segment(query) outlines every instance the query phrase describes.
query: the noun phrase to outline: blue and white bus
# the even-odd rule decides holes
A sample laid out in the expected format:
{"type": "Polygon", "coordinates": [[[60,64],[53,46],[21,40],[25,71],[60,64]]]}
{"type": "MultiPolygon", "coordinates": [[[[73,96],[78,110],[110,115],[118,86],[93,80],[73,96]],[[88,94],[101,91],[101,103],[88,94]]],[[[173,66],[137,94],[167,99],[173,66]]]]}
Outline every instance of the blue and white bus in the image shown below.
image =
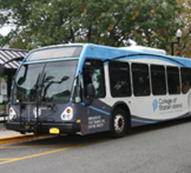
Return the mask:
{"type": "Polygon", "coordinates": [[[106,131],[110,131],[113,137],[121,137],[133,127],[156,123],[191,116],[191,93],[190,89],[191,83],[191,60],[184,58],[167,56],[164,51],[150,48],[136,47],[117,48],[92,44],[66,44],[39,48],[32,51],[25,57],[16,73],[12,88],[12,94],[9,106],[9,112],[8,121],[6,125],[7,129],[18,131],[22,133],[30,132],[39,133],[61,134],[70,133],[83,135],[106,131]]]}

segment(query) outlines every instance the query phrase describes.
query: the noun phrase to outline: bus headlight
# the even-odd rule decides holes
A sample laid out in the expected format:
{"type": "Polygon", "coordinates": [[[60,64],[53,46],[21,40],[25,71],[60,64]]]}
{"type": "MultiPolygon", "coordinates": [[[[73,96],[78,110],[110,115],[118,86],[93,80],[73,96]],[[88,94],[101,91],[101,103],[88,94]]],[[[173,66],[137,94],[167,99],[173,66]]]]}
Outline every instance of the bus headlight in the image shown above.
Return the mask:
{"type": "Polygon", "coordinates": [[[9,120],[12,120],[16,115],[16,113],[12,107],[10,107],[9,112],[9,120]]]}
{"type": "Polygon", "coordinates": [[[64,120],[71,120],[73,117],[73,109],[71,107],[67,107],[63,112],[61,115],[61,119],[64,120]]]}

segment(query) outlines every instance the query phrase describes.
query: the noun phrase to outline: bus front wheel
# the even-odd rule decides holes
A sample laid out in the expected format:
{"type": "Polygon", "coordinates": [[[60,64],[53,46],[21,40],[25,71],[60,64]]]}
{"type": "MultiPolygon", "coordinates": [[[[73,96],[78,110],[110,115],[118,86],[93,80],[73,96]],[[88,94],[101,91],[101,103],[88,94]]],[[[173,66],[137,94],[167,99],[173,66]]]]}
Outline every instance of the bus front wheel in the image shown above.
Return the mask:
{"type": "Polygon", "coordinates": [[[117,138],[124,136],[126,132],[127,128],[127,118],[125,113],[123,109],[119,108],[117,108],[113,113],[111,121],[111,133],[112,137],[117,138]]]}

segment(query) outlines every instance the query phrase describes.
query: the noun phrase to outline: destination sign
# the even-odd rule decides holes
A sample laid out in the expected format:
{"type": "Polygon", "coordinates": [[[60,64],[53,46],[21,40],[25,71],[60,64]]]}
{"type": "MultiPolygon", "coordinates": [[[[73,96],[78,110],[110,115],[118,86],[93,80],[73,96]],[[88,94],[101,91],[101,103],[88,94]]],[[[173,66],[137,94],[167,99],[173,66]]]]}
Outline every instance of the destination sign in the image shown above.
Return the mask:
{"type": "Polygon", "coordinates": [[[27,57],[26,61],[33,61],[42,60],[53,59],[69,57],[79,57],[82,49],[82,46],[78,46],[74,47],[70,47],[54,48],[47,49],[36,51],[30,54],[29,57],[27,57]]]}

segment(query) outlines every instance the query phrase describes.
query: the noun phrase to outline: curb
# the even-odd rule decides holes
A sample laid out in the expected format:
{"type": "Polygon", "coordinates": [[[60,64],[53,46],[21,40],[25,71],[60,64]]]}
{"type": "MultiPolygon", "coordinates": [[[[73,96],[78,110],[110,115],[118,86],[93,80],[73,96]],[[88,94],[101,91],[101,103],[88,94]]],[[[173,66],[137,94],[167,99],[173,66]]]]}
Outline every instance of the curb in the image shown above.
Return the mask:
{"type": "Polygon", "coordinates": [[[16,135],[10,136],[0,137],[0,141],[5,140],[14,139],[26,137],[32,136],[36,136],[33,134],[22,134],[20,135],[16,135]]]}
{"type": "Polygon", "coordinates": [[[36,139],[41,139],[45,138],[54,137],[53,135],[40,135],[29,134],[25,135],[22,135],[12,136],[1,138],[0,139],[0,145],[5,144],[13,143],[17,143],[31,140],[36,139]]]}

